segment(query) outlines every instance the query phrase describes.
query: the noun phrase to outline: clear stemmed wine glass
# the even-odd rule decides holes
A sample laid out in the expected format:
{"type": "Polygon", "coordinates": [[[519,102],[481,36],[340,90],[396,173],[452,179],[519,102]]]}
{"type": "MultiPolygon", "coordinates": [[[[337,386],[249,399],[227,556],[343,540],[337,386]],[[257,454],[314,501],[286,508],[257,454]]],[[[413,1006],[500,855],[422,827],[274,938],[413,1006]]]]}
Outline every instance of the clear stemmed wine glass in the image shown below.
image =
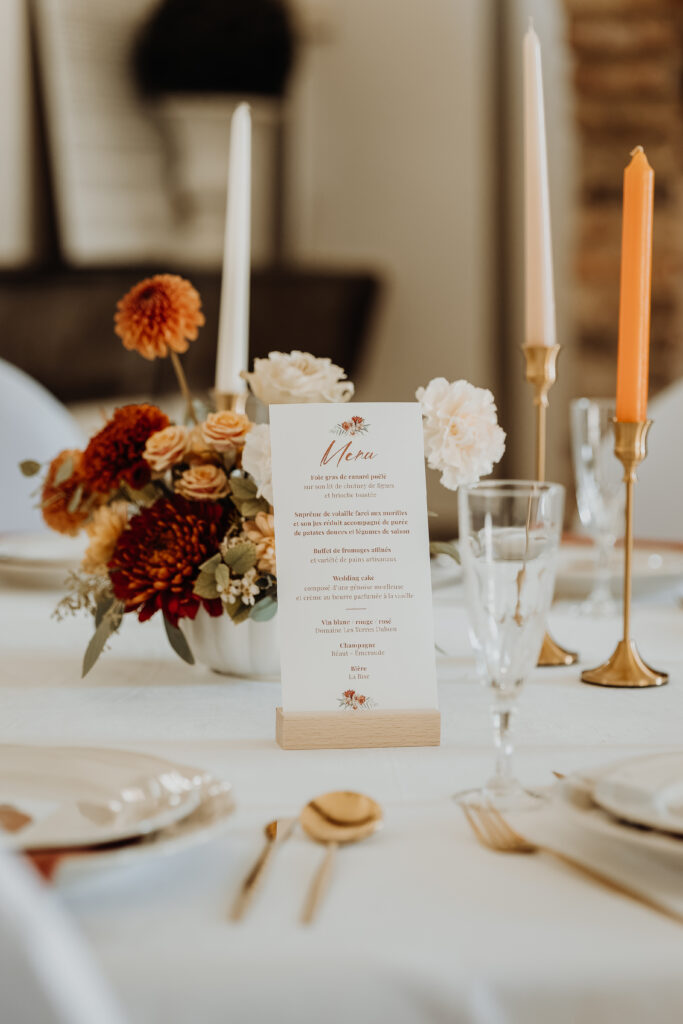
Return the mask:
{"type": "Polygon", "coordinates": [[[525,680],[537,663],[553,593],[556,555],[561,535],[565,488],[557,484],[522,481],[494,481],[459,488],[460,546],[470,624],[470,639],[475,652],[479,676],[490,692],[497,760],[494,774],[478,794],[479,799],[502,809],[513,809],[527,805],[535,799],[516,782],[512,767],[511,722],[518,695],[525,680]]]}
{"type": "Polygon", "coordinates": [[[571,435],[578,510],[581,523],[596,545],[597,557],[594,586],[590,596],[578,607],[582,614],[605,616],[616,613],[617,606],[610,589],[610,557],[623,523],[624,509],[623,467],[614,454],[614,429],[615,399],[599,399],[577,398],[571,404],[571,435]]]}

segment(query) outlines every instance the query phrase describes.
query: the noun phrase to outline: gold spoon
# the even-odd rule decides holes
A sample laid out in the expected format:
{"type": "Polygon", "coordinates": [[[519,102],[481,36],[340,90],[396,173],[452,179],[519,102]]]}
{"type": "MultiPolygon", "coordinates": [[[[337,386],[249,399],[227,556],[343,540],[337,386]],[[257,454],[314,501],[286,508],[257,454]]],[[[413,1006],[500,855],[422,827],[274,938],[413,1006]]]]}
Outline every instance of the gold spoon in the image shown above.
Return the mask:
{"type": "Polygon", "coordinates": [[[303,829],[311,839],[326,845],[327,850],[308,891],[302,914],[302,923],[308,924],[312,922],[329,880],[336,850],[339,844],[355,842],[367,838],[382,826],[382,811],[379,805],[369,797],[362,794],[345,791],[323,794],[309,802],[302,811],[299,819],[303,829]]]}
{"type": "Polygon", "coordinates": [[[284,842],[291,834],[296,823],[297,818],[277,819],[268,823],[264,828],[266,842],[258,858],[243,881],[236,899],[231,911],[231,920],[236,921],[242,920],[253,894],[276,847],[284,842]]]}

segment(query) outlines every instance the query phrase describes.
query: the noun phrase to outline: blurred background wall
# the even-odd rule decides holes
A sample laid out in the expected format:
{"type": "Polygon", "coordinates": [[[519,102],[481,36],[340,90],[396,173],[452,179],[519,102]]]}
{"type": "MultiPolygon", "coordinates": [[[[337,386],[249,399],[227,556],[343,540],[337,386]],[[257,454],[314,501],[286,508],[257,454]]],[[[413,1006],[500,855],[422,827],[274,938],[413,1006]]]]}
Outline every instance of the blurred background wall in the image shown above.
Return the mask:
{"type": "MultiPolygon", "coordinates": [[[[202,293],[208,323],[187,357],[187,371],[197,389],[212,383],[218,312],[230,114],[241,97],[251,100],[254,124],[252,355],[299,348],[331,357],[349,370],[361,399],[406,400],[432,376],[463,377],[494,390],[509,441],[503,472],[527,477],[532,471],[532,410],[519,347],[523,342],[521,40],[531,15],[541,39],[544,65],[559,339],[563,346],[558,383],[551,394],[549,473],[567,483],[571,477],[567,407],[571,396],[612,391],[616,353],[620,183],[629,148],[640,140],[657,147],[658,201],[668,228],[655,225],[655,243],[669,253],[654,266],[653,382],[660,387],[680,373],[678,257],[681,5],[677,0],[282,0],[5,0],[0,5],[0,355],[30,372],[66,402],[103,401],[173,388],[167,367],[139,361],[122,350],[110,327],[115,300],[145,273],[172,270],[189,276],[202,293]],[[609,123],[612,109],[621,117],[619,132],[609,123]]],[[[435,533],[453,529],[453,498],[432,482],[429,505],[440,513],[435,533]]]]}

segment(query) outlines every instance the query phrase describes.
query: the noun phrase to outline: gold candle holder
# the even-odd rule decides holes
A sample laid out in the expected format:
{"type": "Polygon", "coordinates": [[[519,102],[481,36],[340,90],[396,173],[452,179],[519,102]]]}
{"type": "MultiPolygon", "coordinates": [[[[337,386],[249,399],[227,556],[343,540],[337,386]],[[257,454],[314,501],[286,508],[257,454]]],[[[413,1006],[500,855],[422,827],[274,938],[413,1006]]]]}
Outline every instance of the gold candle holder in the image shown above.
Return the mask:
{"type": "Polygon", "coordinates": [[[246,390],[241,392],[221,392],[214,389],[211,393],[216,411],[224,411],[229,410],[243,415],[246,414],[246,404],[248,393],[246,390]]]}
{"type": "MultiPolygon", "coordinates": [[[[526,362],[526,380],[530,382],[534,389],[534,403],[536,410],[536,479],[540,482],[545,480],[548,393],[556,378],[556,364],[560,349],[559,345],[550,346],[534,344],[527,344],[522,347],[526,362]]],[[[574,664],[578,658],[577,653],[564,649],[546,632],[537,664],[542,667],[568,666],[574,664]]]]}
{"type": "Polygon", "coordinates": [[[619,641],[613,654],[605,663],[594,669],[586,670],[581,674],[582,681],[590,684],[617,687],[640,688],[664,685],[668,680],[668,674],[651,668],[643,661],[630,634],[631,600],[631,565],[633,545],[633,496],[637,467],[647,454],[646,437],[652,422],[648,420],[640,422],[614,422],[615,436],[615,454],[624,466],[624,482],[626,486],[625,531],[624,546],[623,639],[619,641]]]}

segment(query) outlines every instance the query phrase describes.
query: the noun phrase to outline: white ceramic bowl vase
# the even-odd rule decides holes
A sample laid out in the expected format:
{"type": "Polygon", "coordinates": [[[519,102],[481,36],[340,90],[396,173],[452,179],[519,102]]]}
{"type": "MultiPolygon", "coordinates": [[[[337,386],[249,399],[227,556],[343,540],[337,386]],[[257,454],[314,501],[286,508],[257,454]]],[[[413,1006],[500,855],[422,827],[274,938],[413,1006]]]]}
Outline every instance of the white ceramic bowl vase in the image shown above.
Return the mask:
{"type": "Polygon", "coordinates": [[[278,679],[280,674],[280,660],[277,615],[265,622],[259,622],[250,618],[236,625],[227,614],[216,617],[210,616],[204,608],[200,608],[194,620],[182,619],[182,628],[196,661],[207,666],[217,673],[248,679],[269,681],[278,679]]]}

